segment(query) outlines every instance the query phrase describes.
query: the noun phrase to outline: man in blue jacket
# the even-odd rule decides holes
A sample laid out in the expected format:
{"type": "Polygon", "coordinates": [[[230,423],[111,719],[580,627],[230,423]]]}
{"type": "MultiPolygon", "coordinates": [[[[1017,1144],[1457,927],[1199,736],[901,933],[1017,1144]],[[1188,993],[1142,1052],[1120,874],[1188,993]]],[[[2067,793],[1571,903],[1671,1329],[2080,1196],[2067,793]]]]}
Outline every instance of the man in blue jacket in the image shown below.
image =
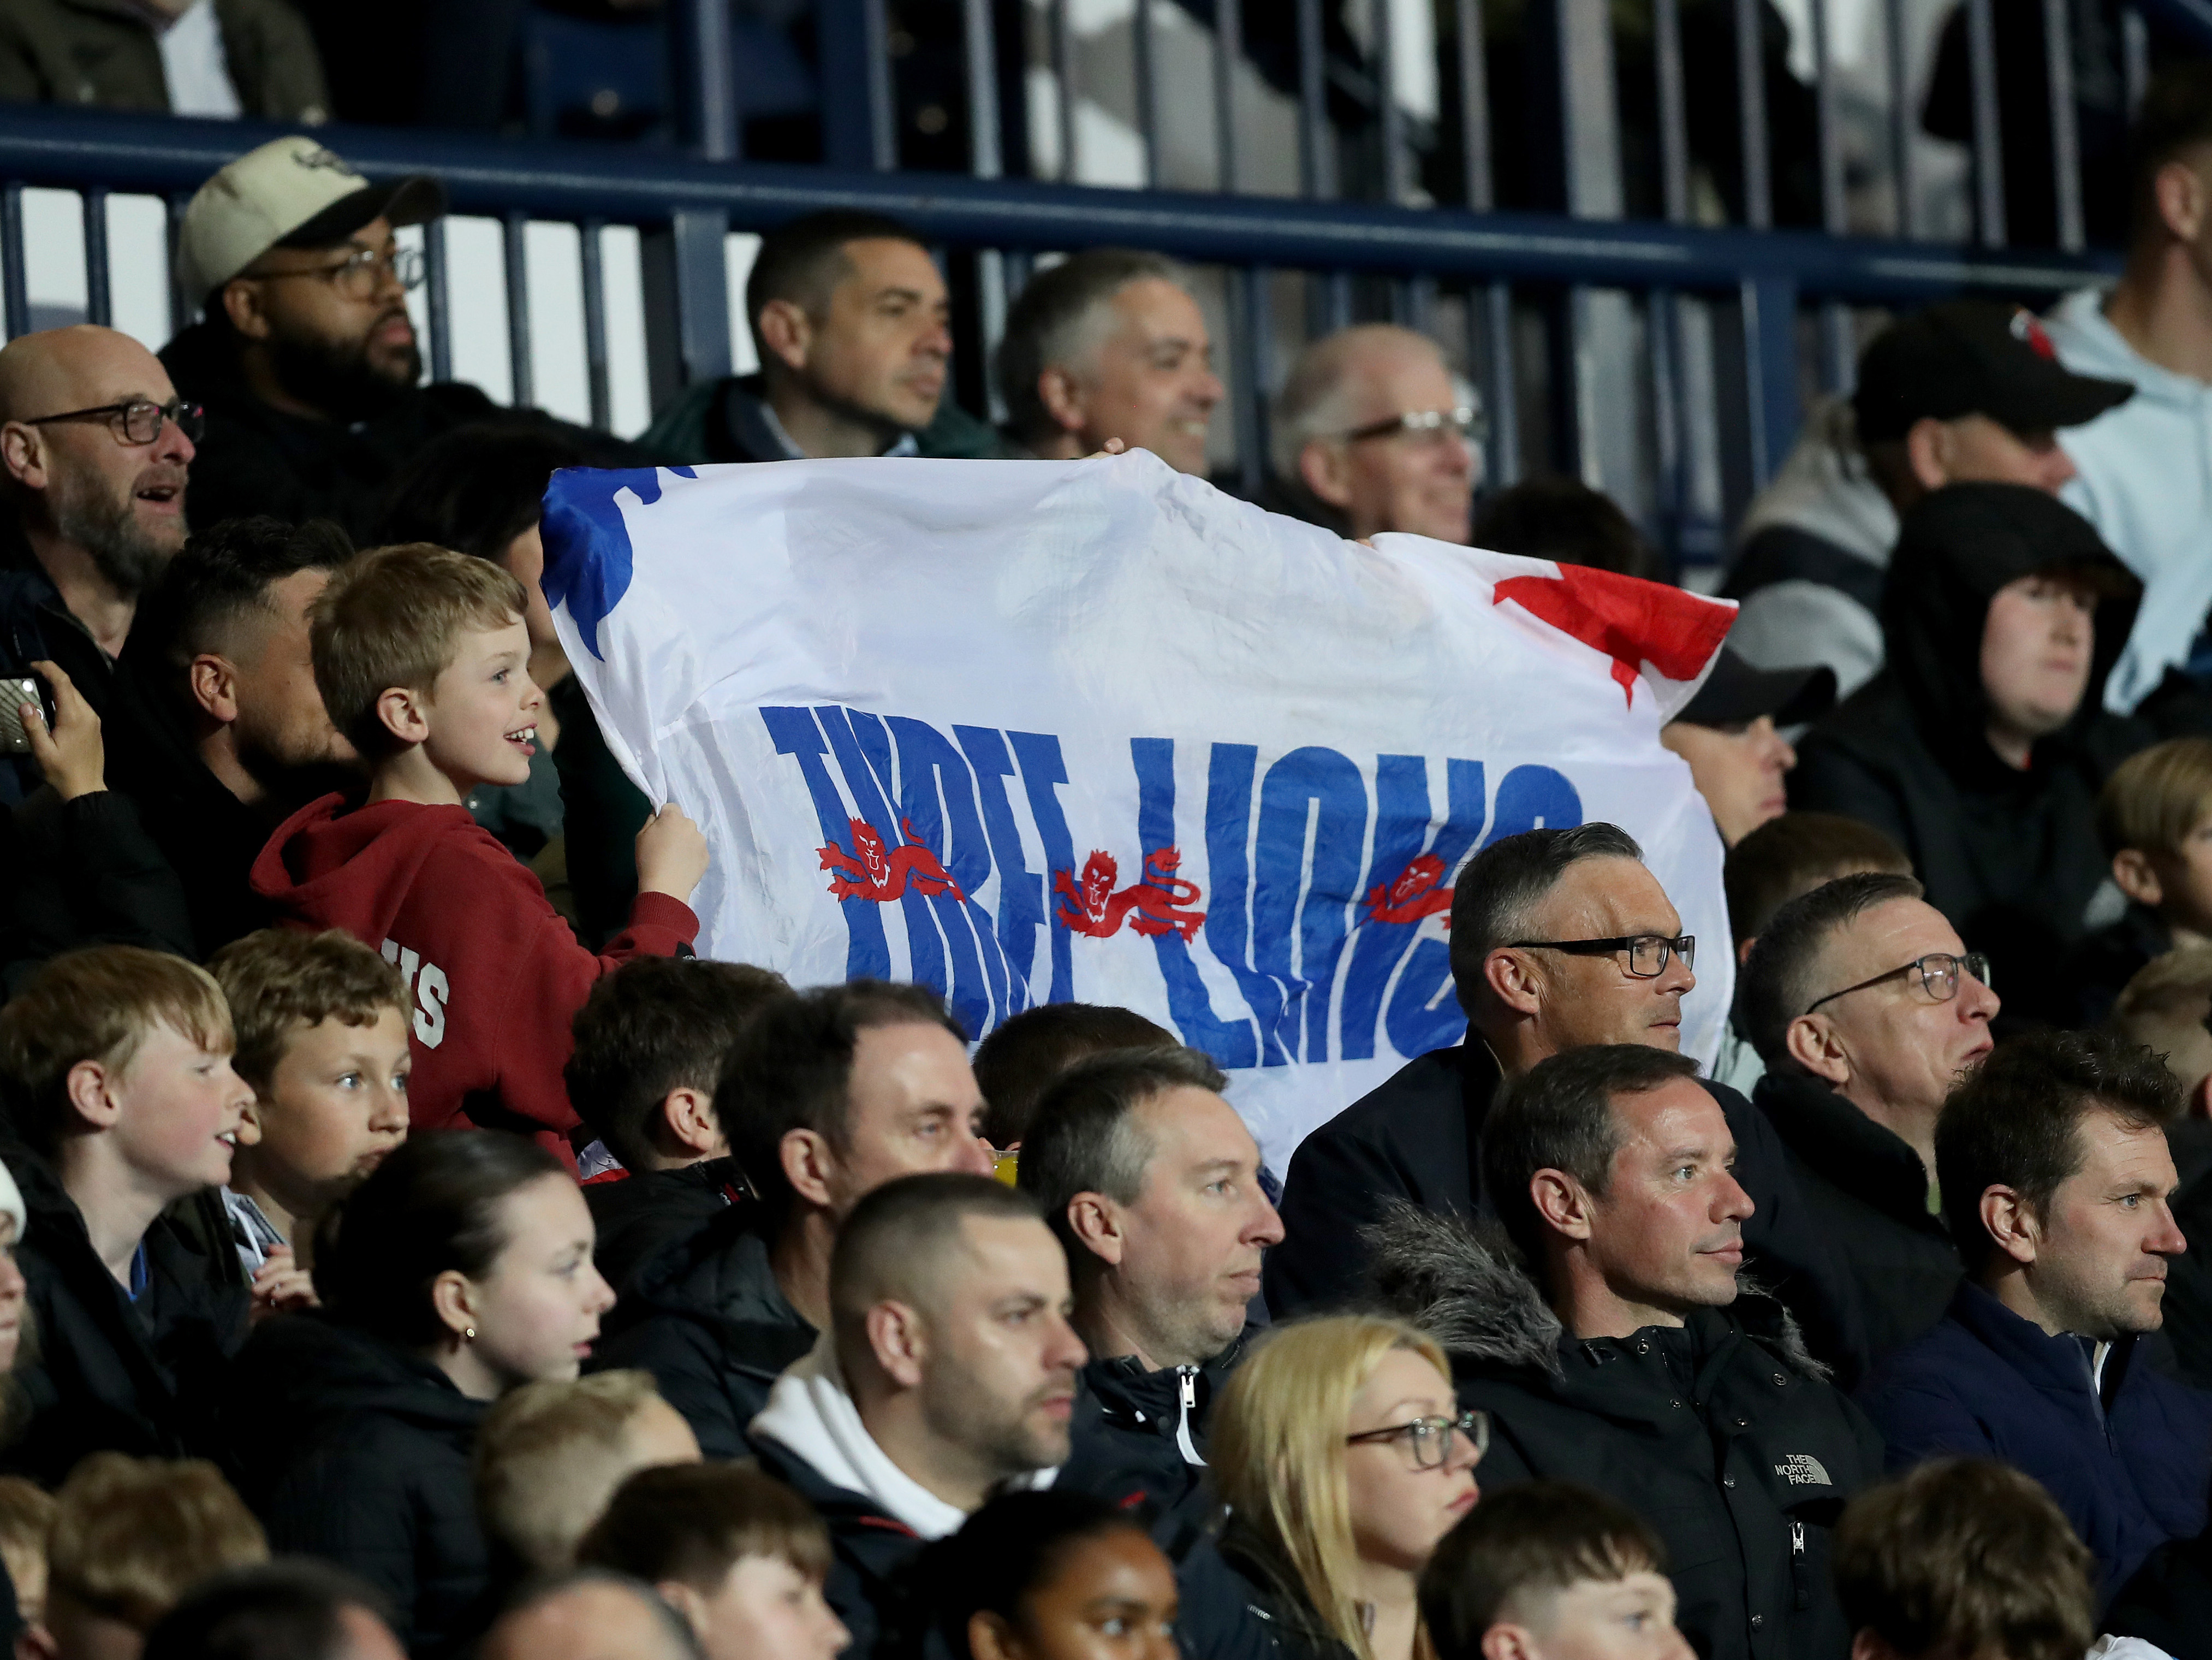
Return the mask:
{"type": "Polygon", "coordinates": [[[1936,1131],[1937,1166],[1948,1222],[1969,1274],[1940,1324],[1879,1367],[1861,1401],[1884,1435],[1893,1469],[1949,1454],[1992,1457],[2011,1463],[2045,1485],[2097,1558],[2104,1600],[2161,1543],[2203,1531],[2212,1472],[2212,1397],[2157,1373],[2141,1340],[2160,1326],[2168,1260],[2187,1249],[2168,1206],[2178,1180],[2160,1122],[2179,1113],[2178,1085],[2151,1051],[2099,1033],[2038,1032],[2002,1043],[1948,1098],[1936,1131]]]}

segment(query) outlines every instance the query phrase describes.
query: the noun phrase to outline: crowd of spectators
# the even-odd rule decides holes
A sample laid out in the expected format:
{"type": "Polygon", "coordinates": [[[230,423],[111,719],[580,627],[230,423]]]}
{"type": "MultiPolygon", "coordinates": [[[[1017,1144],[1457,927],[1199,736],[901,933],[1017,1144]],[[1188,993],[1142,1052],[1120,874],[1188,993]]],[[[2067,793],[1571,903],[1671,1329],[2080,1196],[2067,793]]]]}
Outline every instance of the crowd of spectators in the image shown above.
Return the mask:
{"type": "MultiPolygon", "coordinates": [[[[2186,666],[2212,594],[2212,551],[2166,496],[2193,464],[2160,383],[2212,379],[2212,279],[2195,258],[2212,191],[2212,71],[2182,71],[2146,100],[2134,252],[2118,288],[2057,316],[1958,301],[1900,321],[1869,346],[1854,404],[1826,410],[1745,527],[1738,621],[1708,680],[1660,733],[1711,813],[1739,982],[1727,1044],[1707,1069],[1679,1052],[1700,944],[1625,830],[1597,822],[1498,838],[1455,873],[1448,939],[1467,1041],[1422,1056],[1305,1137],[1278,1180],[1206,1056],[1128,1009],[1050,1004],[971,1037],[928,988],[870,982],[811,988],[692,953],[705,839],[615,766],[546,611],[536,502],[560,466],[859,456],[1079,456],[1128,446],[1199,474],[1223,387],[1182,274],[1147,252],[1079,252],[1023,290],[998,360],[1003,431],[951,404],[948,300],[930,252],[895,221],[839,210],[770,236],[746,295],[763,371],[696,388],[631,446],[421,380],[395,228],[441,210],[434,180],[372,185],[304,139],[276,139],[212,178],[182,216],[179,271],[205,313],[161,355],[91,326],[25,336],[0,349],[0,667],[22,737],[0,771],[9,861],[0,912],[0,1615],[25,1660],[650,1656],[716,1660],[2080,1660],[2100,1633],[2188,1660],[2212,1648],[2212,709],[2186,666]]],[[[1316,342],[1288,374],[1271,504],[1359,541],[1401,532],[1657,579],[1657,561],[1614,503],[1560,479],[1483,495],[1473,400],[1422,336],[1368,325],[1316,342]]]]}

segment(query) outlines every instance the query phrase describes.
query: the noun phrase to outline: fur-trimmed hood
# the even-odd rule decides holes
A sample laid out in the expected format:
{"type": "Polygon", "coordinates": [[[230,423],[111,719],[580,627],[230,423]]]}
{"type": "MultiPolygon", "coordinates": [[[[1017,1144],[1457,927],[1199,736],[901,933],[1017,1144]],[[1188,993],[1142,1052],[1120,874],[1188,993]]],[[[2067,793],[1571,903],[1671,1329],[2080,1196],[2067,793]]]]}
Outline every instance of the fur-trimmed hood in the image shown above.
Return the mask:
{"type": "MultiPolygon", "coordinates": [[[[1561,1375],[1562,1323],[1546,1301],[1501,1226],[1493,1219],[1474,1221],[1393,1200],[1363,1235],[1371,1250],[1370,1286],[1384,1309],[1430,1331],[1453,1357],[1497,1366],[1561,1375]]],[[[1749,1280],[1740,1278],[1741,1293],[1734,1304],[1715,1313],[1737,1327],[1803,1377],[1826,1381],[1829,1372],[1807,1349],[1796,1321],[1776,1298],[1749,1280]]]]}

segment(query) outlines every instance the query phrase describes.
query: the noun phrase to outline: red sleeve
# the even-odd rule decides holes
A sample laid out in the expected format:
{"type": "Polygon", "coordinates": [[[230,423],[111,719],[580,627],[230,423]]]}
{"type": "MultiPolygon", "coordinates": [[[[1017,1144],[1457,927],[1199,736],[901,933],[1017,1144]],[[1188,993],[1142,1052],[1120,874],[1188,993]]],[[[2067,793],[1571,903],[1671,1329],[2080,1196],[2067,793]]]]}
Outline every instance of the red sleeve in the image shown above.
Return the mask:
{"type": "Polygon", "coordinates": [[[700,922],[687,904],[667,895],[641,892],[633,906],[629,927],[611,943],[605,955],[595,955],[578,942],[567,922],[553,911],[535,877],[509,858],[507,863],[533,891],[539,915],[524,934],[495,1042],[496,1087],[508,1110],[563,1133],[580,1123],[568,1098],[562,1071],[573,1049],[572,1021],[598,979],[635,956],[671,956],[696,939],[700,922]]]}

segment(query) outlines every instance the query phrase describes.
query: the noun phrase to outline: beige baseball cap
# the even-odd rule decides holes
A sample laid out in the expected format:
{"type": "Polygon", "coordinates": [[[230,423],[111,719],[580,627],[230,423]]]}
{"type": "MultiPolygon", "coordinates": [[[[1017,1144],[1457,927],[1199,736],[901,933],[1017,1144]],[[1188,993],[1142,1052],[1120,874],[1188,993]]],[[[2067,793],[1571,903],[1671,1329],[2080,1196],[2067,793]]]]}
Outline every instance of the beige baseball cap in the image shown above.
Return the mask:
{"type": "Polygon", "coordinates": [[[338,242],[380,216],[396,226],[423,222],[443,215],[447,204],[444,188],[435,179],[415,174],[383,185],[374,185],[331,150],[305,136],[288,136],[261,145],[224,167],[201,186],[186,209],[179,238],[179,277],[185,294],[200,300],[211,295],[271,248],[279,245],[311,247],[338,242]]]}

